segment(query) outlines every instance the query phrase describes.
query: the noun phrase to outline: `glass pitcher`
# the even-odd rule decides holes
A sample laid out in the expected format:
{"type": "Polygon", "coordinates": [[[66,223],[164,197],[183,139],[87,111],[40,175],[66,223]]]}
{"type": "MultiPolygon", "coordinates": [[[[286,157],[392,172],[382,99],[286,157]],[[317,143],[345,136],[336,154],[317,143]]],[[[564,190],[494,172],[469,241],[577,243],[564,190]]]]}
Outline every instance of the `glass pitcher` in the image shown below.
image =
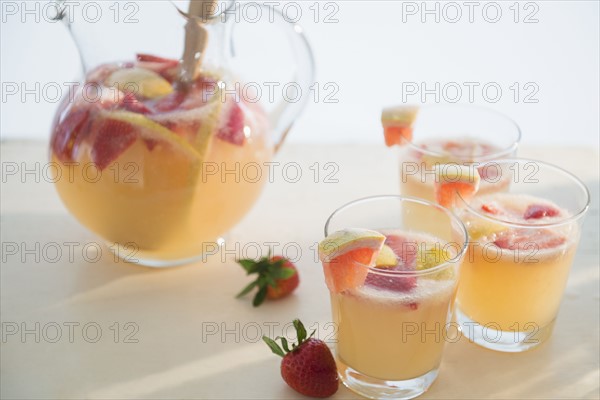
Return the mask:
{"type": "MultiPolygon", "coordinates": [[[[185,82],[181,77],[186,18],[172,2],[97,2],[84,13],[76,14],[67,8],[62,8],[59,17],[66,23],[79,50],[84,70],[84,79],[74,92],[62,100],[53,123],[49,155],[62,173],[55,186],[66,207],[82,224],[105,240],[113,252],[126,261],[157,267],[177,265],[197,260],[205,253],[223,243],[222,235],[232,228],[250,209],[257,199],[267,178],[268,164],[307,101],[314,74],[313,55],[300,27],[287,22],[282,14],[271,8],[265,21],[279,25],[286,30],[292,60],[296,60],[293,80],[298,96],[276,102],[261,94],[260,82],[251,82],[244,75],[245,68],[234,55],[235,27],[239,19],[231,7],[239,7],[238,3],[228,3],[228,8],[217,9],[202,24],[209,39],[194,80],[185,82]]],[[[258,43],[256,59],[265,51],[265,43],[258,43]]]]}

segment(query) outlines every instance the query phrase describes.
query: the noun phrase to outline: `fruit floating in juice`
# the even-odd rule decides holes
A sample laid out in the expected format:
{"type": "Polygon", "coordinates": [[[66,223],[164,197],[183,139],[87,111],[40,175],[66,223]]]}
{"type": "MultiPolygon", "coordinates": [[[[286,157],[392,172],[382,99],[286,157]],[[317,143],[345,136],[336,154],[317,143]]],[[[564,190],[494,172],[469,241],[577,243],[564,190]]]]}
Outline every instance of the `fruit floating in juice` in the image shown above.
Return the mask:
{"type": "Polygon", "coordinates": [[[272,145],[267,137],[268,124],[265,114],[260,107],[245,100],[242,95],[222,92],[223,76],[216,72],[205,71],[187,87],[178,86],[179,61],[139,54],[136,62],[100,65],[86,76],[86,83],[73,99],[66,99],[54,125],[51,141],[51,159],[60,166],[62,174],[56,180],[56,187],[64,203],[80,222],[122,251],[119,255],[125,259],[128,253],[136,260],[142,259],[160,261],[183,260],[195,257],[211,249],[220,236],[237,223],[257,199],[266,177],[255,168],[248,172],[247,165],[261,166],[272,158],[272,145]]]}
{"type": "MultiPolygon", "coordinates": [[[[483,139],[475,137],[462,135],[457,131],[455,135],[446,134],[445,137],[424,139],[419,138],[416,120],[419,115],[419,108],[411,106],[398,106],[383,109],[381,119],[386,145],[390,147],[396,145],[400,146],[402,152],[400,162],[400,193],[405,196],[417,197],[430,201],[436,201],[434,189],[436,182],[436,168],[446,164],[455,164],[461,166],[467,166],[494,159],[501,155],[507,155],[505,150],[483,139]],[[416,129],[416,137],[413,141],[413,133],[416,129]]],[[[492,168],[480,168],[479,173],[484,179],[479,190],[480,194],[504,191],[509,187],[509,179],[496,179],[492,176],[496,171],[492,168]]],[[[424,118],[436,118],[432,114],[424,118]]]]}
{"type": "MultiPolygon", "coordinates": [[[[477,139],[465,137],[450,141],[444,140],[436,141],[416,142],[409,148],[405,149],[401,161],[401,180],[400,191],[402,195],[421,198],[432,201],[436,201],[434,186],[439,182],[436,178],[436,170],[440,168],[452,168],[445,165],[454,165],[469,168],[479,160],[484,159],[500,150],[490,144],[477,139]]],[[[475,167],[482,178],[481,184],[478,189],[478,194],[492,193],[504,191],[509,187],[510,179],[499,176],[497,180],[493,175],[496,171],[489,167],[475,167]]]]}
{"type": "Polygon", "coordinates": [[[372,378],[389,381],[409,380],[438,369],[446,336],[446,326],[452,312],[458,276],[458,265],[455,248],[430,235],[396,230],[373,231],[360,229],[350,229],[333,233],[321,242],[320,251],[326,282],[330,291],[333,319],[337,329],[337,346],[336,353],[340,370],[350,368],[372,378]]]}
{"type": "Polygon", "coordinates": [[[475,197],[469,207],[464,209],[460,215],[468,230],[471,240],[461,273],[461,280],[457,300],[457,305],[461,313],[482,326],[488,324],[499,330],[512,332],[537,330],[550,325],[555,319],[576,249],[579,234],[577,225],[572,223],[548,226],[570,217],[567,211],[546,200],[529,195],[519,194],[497,193],[497,194],[475,197]]]}

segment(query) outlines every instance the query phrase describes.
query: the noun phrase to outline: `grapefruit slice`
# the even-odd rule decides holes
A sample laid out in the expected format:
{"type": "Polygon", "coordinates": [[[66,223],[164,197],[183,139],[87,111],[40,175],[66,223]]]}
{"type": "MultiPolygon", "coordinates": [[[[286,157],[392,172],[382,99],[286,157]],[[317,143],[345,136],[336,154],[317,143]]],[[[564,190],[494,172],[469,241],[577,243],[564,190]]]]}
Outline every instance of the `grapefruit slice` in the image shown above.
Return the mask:
{"type": "Polygon", "coordinates": [[[378,255],[383,246],[386,237],[378,232],[366,229],[352,228],[335,232],[319,243],[319,256],[322,262],[327,286],[332,293],[337,293],[361,286],[364,282],[368,273],[368,267],[374,266],[378,255]]]}
{"type": "Polygon", "coordinates": [[[384,135],[386,144],[389,148],[394,145],[399,145],[401,146],[412,141],[413,134],[413,130],[412,126],[417,115],[418,111],[418,107],[410,106],[396,106],[383,109],[381,119],[382,125],[384,129],[384,135]]]}
{"type": "Polygon", "coordinates": [[[442,164],[435,166],[435,183],[434,188],[438,204],[448,208],[456,207],[457,201],[457,195],[461,196],[463,200],[468,202],[475,195],[479,188],[480,181],[480,177],[476,168],[455,164],[442,164]]]}

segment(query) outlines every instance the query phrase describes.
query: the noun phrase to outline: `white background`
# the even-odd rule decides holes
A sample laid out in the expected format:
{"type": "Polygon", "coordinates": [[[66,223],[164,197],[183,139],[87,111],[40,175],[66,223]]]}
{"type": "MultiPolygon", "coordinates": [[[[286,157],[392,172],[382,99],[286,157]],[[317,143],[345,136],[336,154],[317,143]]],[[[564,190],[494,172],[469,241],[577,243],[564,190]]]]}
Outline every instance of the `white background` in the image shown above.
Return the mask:
{"type": "MultiPolygon", "coordinates": [[[[474,103],[488,106],[510,115],[522,127],[524,143],[549,144],[583,144],[598,147],[599,133],[599,3],[595,1],[550,1],[520,2],[515,6],[515,1],[474,2],[472,17],[464,1],[451,2],[351,1],[338,1],[332,6],[322,2],[306,1],[301,3],[302,15],[298,24],[303,26],[314,49],[317,63],[317,80],[321,89],[320,97],[308,106],[288,138],[295,142],[341,142],[382,143],[379,115],[382,106],[401,103],[403,95],[409,103],[422,103],[421,96],[404,93],[402,87],[414,82],[432,89],[438,81],[441,88],[448,84],[463,87],[461,103],[470,103],[468,89],[463,82],[475,82],[479,85],[474,92],[474,103]],[[323,86],[330,81],[340,90],[333,97],[338,103],[325,103],[323,86]],[[487,99],[481,89],[488,82],[503,90],[498,102],[492,103],[495,92],[490,89],[487,99]],[[524,96],[536,88],[540,89],[531,97],[538,103],[525,103],[524,96]],[[520,87],[520,99],[515,99],[514,82],[520,87]],[[425,9],[438,10],[438,14],[422,14],[425,9]],[[334,21],[324,23],[326,14],[334,21]],[[458,10],[462,16],[454,23],[458,10]],[[315,8],[321,11],[316,19],[315,8]]],[[[65,26],[22,14],[22,2],[2,1],[1,62],[2,95],[1,126],[2,139],[46,139],[57,104],[29,95],[23,100],[19,94],[8,96],[5,85],[15,83],[32,89],[37,81],[42,87],[49,82],[69,82],[79,78],[80,64],[78,54],[65,26]],[[18,5],[18,13],[12,16],[5,12],[7,3],[18,5]]],[[[254,59],[268,65],[266,51],[277,50],[260,41],[254,59]]],[[[161,12],[151,15],[156,30],[160,30],[161,12]]],[[[453,100],[457,92],[450,90],[438,101],[453,100]]],[[[437,100],[430,94],[424,100],[432,104],[437,100]]],[[[163,45],[174,39],[165,35],[163,45]]],[[[26,2],[33,9],[33,2],[26,2]]]]}

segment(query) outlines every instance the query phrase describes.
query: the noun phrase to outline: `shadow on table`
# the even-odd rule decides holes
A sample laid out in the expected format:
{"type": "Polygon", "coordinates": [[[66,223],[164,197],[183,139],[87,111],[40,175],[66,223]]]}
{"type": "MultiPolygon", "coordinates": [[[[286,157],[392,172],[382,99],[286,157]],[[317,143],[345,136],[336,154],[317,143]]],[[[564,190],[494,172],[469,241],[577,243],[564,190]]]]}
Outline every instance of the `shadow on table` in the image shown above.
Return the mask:
{"type": "Polygon", "coordinates": [[[72,217],[65,215],[52,215],[10,214],[2,216],[3,278],[13,282],[2,289],[7,290],[15,289],[21,291],[18,296],[22,298],[28,297],[23,291],[43,291],[47,306],[51,307],[56,302],[62,302],[78,294],[88,292],[117,280],[140,274],[161,273],[156,271],[125,262],[117,258],[102,241],[76,222],[72,217]]]}
{"type": "MultiPolygon", "coordinates": [[[[116,261],[106,247],[102,247],[102,255],[96,262],[87,262],[77,250],[72,260],[66,253],[56,261],[53,254],[39,255],[44,247],[56,243],[60,246],[67,242],[98,243],[97,238],[67,215],[12,215],[2,216],[2,241],[35,250],[31,253],[4,254],[1,271],[2,320],[32,329],[37,323],[41,324],[41,340],[13,335],[3,347],[2,358],[3,398],[34,398],[52,396],[63,398],[136,398],[165,390],[169,399],[176,393],[185,393],[183,397],[195,398],[209,381],[218,381],[222,384],[238,384],[227,378],[230,370],[246,370],[244,377],[250,386],[263,378],[253,374],[256,365],[278,365],[278,358],[272,355],[253,327],[265,328],[267,323],[291,320],[299,304],[299,295],[254,310],[248,299],[234,299],[235,293],[247,283],[247,277],[231,262],[211,262],[166,269],[152,269],[116,261]],[[88,337],[95,335],[94,328],[83,338],[82,327],[92,323],[102,331],[97,341],[88,337]],[[47,332],[53,334],[55,325],[62,327],[64,335],[56,341],[45,340],[47,332]],[[73,341],[68,340],[65,322],[78,323],[73,341]],[[29,385],[36,379],[42,379],[38,385],[29,385]],[[53,323],[49,332],[43,329],[53,323]]],[[[211,393],[220,393],[216,387],[211,393]]]]}
{"type": "MultiPolygon", "coordinates": [[[[102,246],[102,257],[96,262],[88,262],[76,251],[73,261],[64,258],[56,262],[26,254],[8,255],[5,243],[31,246],[66,242],[95,243],[99,240],[69,217],[61,215],[17,215],[2,216],[3,263],[1,270],[3,320],[97,321],[111,336],[97,343],[40,343],[34,350],[24,351],[31,344],[9,343],[3,346],[3,376],[16,379],[3,379],[12,389],[2,393],[33,397],[35,388],[25,383],[43,374],[65,398],[98,397],[217,398],[227,384],[228,398],[264,398],[265,394],[279,399],[299,397],[279,379],[279,361],[260,340],[252,342],[217,335],[203,339],[207,326],[240,331],[231,324],[237,321],[286,321],[294,316],[289,313],[310,300],[296,296],[289,301],[254,311],[248,303],[233,299],[234,287],[242,286],[230,264],[195,265],[163,270],[155,270],[115,261],[108,248],[102,246]],[[133,322],[138,327],[132,342],[125,342],[126,331],[122,330],[118,342],[113,341],[109,328],[115,321],[121,323],[133,322]],[[69,380],[74,373],[80,378],[76,383],[69,380]]],[[[597,246],[588,240],[598,236],[598,182],[589,183],[593,204],[582,235],[590,243],[580,247],[567,293],[563,302],[553,337],[539,348],[520,354],[503,354],[483,349],[462,339],[447,346],[439,378],[425,397],[452,398],[518,397],[524,393],[535,393],[540,397],[572,396],[593,397],[598,393],[598,276],[593,274],[598,268],[597,246]]],[[[344,389],[339,389],[338,398],[356,397],[344,389]]]]}

